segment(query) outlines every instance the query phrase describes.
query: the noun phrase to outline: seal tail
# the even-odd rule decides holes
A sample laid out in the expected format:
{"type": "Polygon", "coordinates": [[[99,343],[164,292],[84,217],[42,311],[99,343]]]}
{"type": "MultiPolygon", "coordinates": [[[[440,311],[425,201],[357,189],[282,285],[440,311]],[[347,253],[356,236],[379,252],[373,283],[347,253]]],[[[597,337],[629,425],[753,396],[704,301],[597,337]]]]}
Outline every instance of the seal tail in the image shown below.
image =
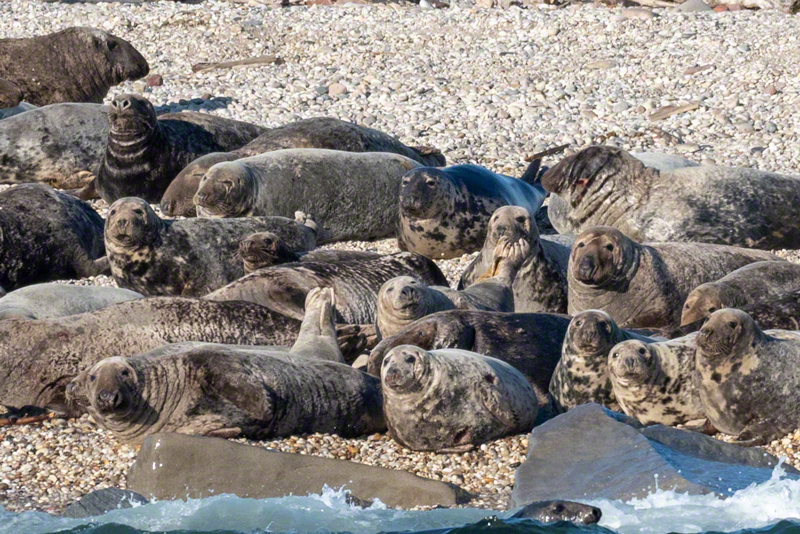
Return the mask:
{"type": "Polygon", "coordinates": [[[567,143],[532,155],[525,160],[531,162],[525,172],[520,178],[520,179],[533,186],[543,187],[541,183],[541,178],[549,168],[541,165],[543,158],[561,153],[570,146],[567,143]]]}

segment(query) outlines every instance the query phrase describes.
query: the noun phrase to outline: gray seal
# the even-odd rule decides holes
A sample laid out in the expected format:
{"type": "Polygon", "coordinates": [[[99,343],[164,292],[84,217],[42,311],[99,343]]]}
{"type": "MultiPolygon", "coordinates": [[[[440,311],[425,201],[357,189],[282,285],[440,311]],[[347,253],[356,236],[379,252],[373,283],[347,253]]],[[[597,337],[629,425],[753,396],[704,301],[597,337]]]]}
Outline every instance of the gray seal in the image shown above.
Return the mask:
{"type": "Polygon", "coordinates": [[[194,217],[197,212],[192,199],[198,189],[201,179],[210,168],[217,163],[236,160],[278,150],[298,148],[311,148],[353,152],[388,152],[404,156],[429,166],[443,166],[447,163],[440,151],[429,147],[408,147],[395,138],[377,130],[334,118],[321,117],[297,121],[269,130],[243,147],[230,152],[209,154],[201,157],[189,164],[173,181],[167,189],[161,201],[161,209],[166,215],[194,217]]]}
{"type": "Polygon", "coordinates": [[[466,452],[483,443],[509,435],[529,432],[533,427],[538,411],[538,402],[535,392],[525,377],[510,365],[497,359],[458,349],[443,349],[430,352],[410,345],[401,345],[391,350],[383,361],[381,375],[385,418],[391,437],[403,446],[415,451],[466,452]]]}
{"type": "Polygon", "coordinates": [[[403,175],[410,170],[420,166],[418,162],[397,154],[378,152],[357,153],[318,149],[290,149],[275,151],[235,161],[216,164],[204,175],[194,199],[199,217],[239,217],[264,215],[289,216],[298,210],[313,213],[321,231],[321,242],[349,240],[369,240],[391,235],[397,224],[398,193],[403,175]]]}
{"type": "Polygon", "coordinates": [[[557,500],[552,500],[548,501],[539,501],[528,504],[509,518],[514,519],[533,519],[541,523],[551,523],[561,521],[566,521],[581,525],[588,525],[598,523],[602,516],[601,510],[596,507],[576,502],[557,500]]]}
{"type": "Polygon", "coordinates": [[[568,261],[575,236],[550,235],[540,236],[536,223],[525,208],[514,206],[505,206],[496,210],[489,221],[486,239],[480,253],[463,273],[458,286],[459,290],[468,288],[489,270],[493,251],[500,239],[505,238],[513,242],[522,239],[528,243],[530,252],[525,258],[514,280],[513,287],[515,312],[536,312],[566,313],[568,304],[567,275],[568,261]]]}
{"type": "Polygon", "coordinates": [[[589,309],[603,309],[622,327],[661,328],[679,325],[682,307],[689,293],[700,284],[716,280],[741,267],[759,261],[783,261],[779,257],[764,251],[701,243],[661,243],[639,244],[616,229],[609,227],[594,227],[583,232],[577,238],[569,260],[568,283],[568,310],[571,315],[589,309]]]}
{"type": "Polygon", "coordinates": [[[33,285],[18,289],[0,299],[0,320],[13,318],[40,319],[73,315],[92,311],[118,303],[136,299],[144,297],[140,294],[126,289],[110,287],[73,285],[67,284],[48,283],[33,285]]]}
{"type": "Polygon", "coordinates": [[[280,217],[249,218],[216,220],[206,219],[164,220],[159,218],[147,202],[137,198],[122,198],[110,206],[105,226],[105,241],[112,273],[119,286],[134,290],[149,296],[166,295],[203,296],[245,275],[242,263],[235,257],[239,240],[255,232],[267,230],[278,233],[297,250],[311,250],[315,243],[315,230],[294,220],[280,217]]]}
{"type": "Polygon", "coordinates": [[[532,163],[520,179],[494,173],[485,168],[474,165],[460,165],[441,169],[426,167],[413,170],[403,177],[400,193],[399,222],[397,229],[398,244],[401,249],[421,254],[438,259],[449,259],[479,250],[484,243],[490,218],[497,209],[506,205],[522,206],[532,215],[536,215],[544,200],[546,194],[538,180],[540,163],[538,159],[532,163]]]}
{"type": "Polygon", "coordinates": [[[549,204],[548,214],[553,225],[560,233],[579,233],[593,226],[610,225],[637,241],[666,242],[700,242],[765,249],[800,249],[800,225],[795,224],[794,206],[800,204],[800,176],[781,175],[748,168],[736,168],[717,166],[695,166],[666,171],[646,167],[643,163],[621,149],[606,145],[587,148],[562,160],[542,177],[544,188],[553,194],[549,204]]]}
{"type": "Polygon", "coordinates": [[[102,236],[103,220],[89,204],[41,184],[23,184],[0,192],[0,286],[10,291],[26,285],[60,279],[71,279],[95,276],[109,270],[102,236]]]}

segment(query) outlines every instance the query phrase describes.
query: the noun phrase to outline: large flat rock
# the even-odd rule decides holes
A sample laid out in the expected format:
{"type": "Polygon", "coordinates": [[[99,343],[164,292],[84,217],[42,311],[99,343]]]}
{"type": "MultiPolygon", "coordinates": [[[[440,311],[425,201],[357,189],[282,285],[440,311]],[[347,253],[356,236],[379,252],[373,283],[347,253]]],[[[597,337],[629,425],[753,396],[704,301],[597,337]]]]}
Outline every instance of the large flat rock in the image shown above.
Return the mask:
{"type": "MultiPolygon", "coordinates": [[[[534,429],[530,436],[527,460],[517,470],[512,502],[516,506],[547,499],[579,500],[603,498],[627,500],[644,497],[658,488],[698,494],[714,493],[727,496],[754,483],[761,483],[769,479],[778,460],[760,448],[746,448],[726,443],[698,433],[659,425],[643,427],[633,419],[610,411],[596,404],[586,404],[559,416],[534,429]]],[[[789,476],[798,476],[799,472],[788,466],[783,466],[789,476]]]]}
{"type": "Polygon", "coordinates": [[[151,436],[144,441],[135,461],[128,474],[128,488],[150,499],[167,500],[207,497],[222,494],[234,494],[240,497],[260,499],[297,495],[320,494],[324,485],[337,489],[343,486],[350,490],[353,496],[363,500],[379,499],[389,507],[406,508],[417,506],[452,506],[469,501],[469,494],[457,486],[419,477],[405,471],[391,470],[348,461],[269,451],[261,447],[240,444],[223,439],[164,433],[151,436]]]}

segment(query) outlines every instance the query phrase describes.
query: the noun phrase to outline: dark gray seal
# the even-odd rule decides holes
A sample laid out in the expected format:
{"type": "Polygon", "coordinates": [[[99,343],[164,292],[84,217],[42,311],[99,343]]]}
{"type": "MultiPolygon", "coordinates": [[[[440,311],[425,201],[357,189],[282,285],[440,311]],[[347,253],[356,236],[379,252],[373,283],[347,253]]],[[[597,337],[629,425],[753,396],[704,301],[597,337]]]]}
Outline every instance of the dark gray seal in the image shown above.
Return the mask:
{"type": "Polygon", "coordinates": [[[568,261],[575,236],[540,236],[537,226],[526,209],[518,206],[504,206],[495,211],[489,222],[486,239],[480,253],[463,273],[458,286],[459,290],[468,288],[487,272],[491,264],[491,257],[494,249],[501,238],[505,238],[513,242],[523,238],[529,245],[530,253],[526,256],[512,284],[516,312],[537,312],[566,313],[568,304],[567,275],[568,261]]]}
{"type": "Polygon", "coordinates": [[[403,177],[400,193],[399,222],[397,229],[398,244],[401,249],[421,254],[438,259],[448,259],[479,250],[484,243],[490,218],[497,209],[506,205],[523,206],[530,214],[535,216],[542,204],[546,194],[538,180],[540,165],[538,160],[532,163],[520,179],[494,173],[485,168],[474,165],[461,165],[440,169],[428,167],[413,170],[403,177]]]}
{"type": "Polygon", "coordinates": [[[800,225],[795,224],[794,206],[800,204],[800,177],[775,174],[752,169],[715,166],[697,166],[681,168],[666,172],[646,167],[642,162],[620,149],[606,145],[587,148],[562,160],[542,177],[543,187],[553,194],[548,207],[548,214],[553,225],[560,233],[579,233],[593,226],[610,225],[637,241],[667,242],[672,241],[700,242],[766,249],[800,249],[800,225]]]}
{"type": "Polygon", "coordinates": [[[466,452],[483,443],[509,435],[529,432],[533,427],[538,411],[538,400],[532,387],[521,373],[505,362],[486,356],[458,349],[442,349],[429,352],[410,345],[401,345],[389,351],[382,363],[381,377],[386,423],[393,440],[414,451],[466,452]]]}
{"type": "Polygon", "coordinates": [[[396,154],[381,152],[358,153],[318,149],[290,149],[275,151],[244,159],[216,164],[204,175],[194,199],[198,215],[204,217],[239,217],[265,215],[286,216],[300,210],[313,214],[320,228],[320,242],[348,240],[368,240],[392,235],[397,223],[398,193],[403,174],[421,165],[412,159],[396,154]]]}
{"type": "Polygon", "coordinates": [[[12,39],[0,39],[0,77],[16,84],[24,92],[26,101],[38,106],[66,102],[102,103],[110,87],[127,80],[136,80],[148,74],[149,66],[144,57],[128,42],[98,29],[85,27],[72,27],[54,33],[30,38],[12,39]]]}
{"type": "Polygon", "coordinates": [[[17,107],[20,104],[24,97],[24,93],[18,85],[8,80],[0,78],[0,108],[5,109],[17,107]]]}
{"type": "Polygon", "coordinates": [[[126,289],[110,287],[72,285],[68,284],[46,283],[24,287],[0,298],[0,320],[13,318],[40,319],[65,316],[89,312],[118,303],[136,299],[144,297],[140,294],[126,289]]]}
{"type": "Polygon", "coordinates": [[[199,158],[188,165],[172,182],[161,200],[162,211],[167,215],[193,217],[197,213],[192,199],[197,192],[201,179],[210,168],[217,163],[236,160],[278,150],[297,148],[312,148],[354,152],[387,152],[399,154],[429,166],[443,166],[447,163],[440,151],[429,147],[408,147],[394,137],[379,131],[335,118],[320,117],[297,121],[269,130],[240,149],[229,152],[210,154],[199,158]]]}
{"type": "Polygon", "coordinates": [[[119,286],[134,290],[149,296],[166,295],[203,296],[245,275],[242,263],[235,257],[239,240],[255,232],[268,230],[279,234],[296,249],[309,250],[314,247],[315,234],[313,229],[296,221],[280,217],[249,218],[218,220],[205,219],[161,220],[146,201],[136,198],[122,198],[111,205],[105,227],[105,242],[112,273],[119,286]]]}
{"type": "Polygon", "coordinates": [[[106,272],[108,267],[102,236],[103,220],[89,204],[41,184],[23,184],[0,192],[0,285],[9,291],[27,285],[54,280],[90,277],[106,272]]]}
{"type": "Polygon", "coordinates": [[[659,328],[679,325],[682,307],[689,293],[700,284],[716,280],[741,267],[759,261],[783,261],[779,257],[763,251],[700,243],[662,243],[640,244],[627,237],[620,231],[610,227],[594,227],[583,232],[577,238],[570,257],[568,276],[568,310],[571,315],[589,309],[603,309],[622,327],[659,328]]]}
{"type": "Polygon", "coordinates": [[[110,128],[105,154],[94,182],[94,189],[109,205],[121,197],[136,196],[153,203],[158,203],[170,183],[184,167],[197,158],[208,153],[239,148],[265,131],[264,127],[207,114],[194,114],[186,120],[174,120],[171,116],[158,119],[151,103],[142,96],[128,94],[116,96],[112,101],[108,111],[108,121],[110,128]]]}
{"type": "Polygon", "coordinates": [[[576,502],[557,500],[539,501],[528,504],[509,518],[514,519],[533,519],[541,523],[551,523],[561,521],[566,521],[581,525],[588,525],[598,523],[602,516],[601,510],[596,507],[576,502]]]}

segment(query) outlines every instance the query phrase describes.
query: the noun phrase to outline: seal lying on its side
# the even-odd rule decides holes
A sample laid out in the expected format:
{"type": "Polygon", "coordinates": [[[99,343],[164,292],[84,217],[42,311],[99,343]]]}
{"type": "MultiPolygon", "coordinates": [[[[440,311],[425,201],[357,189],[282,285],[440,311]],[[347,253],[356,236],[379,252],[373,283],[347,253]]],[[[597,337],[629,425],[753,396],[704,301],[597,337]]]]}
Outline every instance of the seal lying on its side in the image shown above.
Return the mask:
{"type": "Polygon", "coordinates": [[[370,259],[379,257],[378,253],[363,251],[319,249],[305,253],[290,246],[280,237],[272,232],[261,232],[249,236],[239,242],[238,255],[242,259],[245,274],[249,274],[257,270],[286,263],[299,262],[310,262],[323,263],[370,259]]]}
{"type": "Polygon", "coordinates": [[[552,500],[550,501],[541,501],[530,503],[511,516],[512,519],[533,519],[542,523],[551,523],[561,521],[568,521],[573,523],[586,525],[598,523],[602,516],[601,510],[593,506],[571,501],[552,500]]]}
{"type": "Polygon", "coordinates": [[[382,364],[381,377],[386,422],[392,438],[402,445],[414,451],[466,452],[483,443],[512,434],[528,432],[532,429],[539,408],[535,392],[524,376],[508,364],[497,359],[458,349],[445,349],[428,352],[420,348],[409,345],[401,345],[388,352],[382,364]]]}
{"type": "Polygon", "coordinates": [[[474,165],[460,165],[441,169],[426,167],[413,170],[403,177],[400,193],[399,222],[397,229],[398,244],[401,249],[439,259],[448,259],[479,250],[484,243],[490,218],[497,209],[506,205],[514,205],[524,207],[531,216],[535,216],[542,204],[546,194],[538,180],[541,161],[537,160],[532,163],[520,179],[494,173],[485,168],[474,165]]]}
{"type": "Polygon", "coordinates": [[[161,209],[166,215],[194,217],[197,212],[192,199],[197,192],[201,179],[210,168],[217,163],[236,160],[278,150],[297,148],[312,148],[354,152],[387,152],[399,154],[429,166],[443,166],[447,163],[440,151],[427,147],[408,147],[395,138],[380,131],[334,118],[320,117],[297,121],[269,130],[240,149],[224,153],[215,153],[200,157],[184,168],[167,189],[161,201],[161,209]]]}
{"type": "Polygon", "coordinates": [[[65,284],[47,283],[32,285],[16,290],[0,299],[0,320],[13,318],[40,319],[78,314],[97,310],[121,302],[143,298],[139,293],[121,288],[94,286],[84,286],[65,284]]]}
{"type": "Polygon", "coordinates": [[[105,240],[112,273],[119,286],[131,289],[149,296],[166,295],[203,296],[245,275],[242,263],[234,258],[240,239],[255,232],[269,230],[278,233],[296,249],[309,250],[314,247],[315,237],[313,229],[290,219],[275,217],[211,220],[207,219],[161,220],[146,201],[136,198],[122,198],[110,206],[105,228],[105,240]]]}

